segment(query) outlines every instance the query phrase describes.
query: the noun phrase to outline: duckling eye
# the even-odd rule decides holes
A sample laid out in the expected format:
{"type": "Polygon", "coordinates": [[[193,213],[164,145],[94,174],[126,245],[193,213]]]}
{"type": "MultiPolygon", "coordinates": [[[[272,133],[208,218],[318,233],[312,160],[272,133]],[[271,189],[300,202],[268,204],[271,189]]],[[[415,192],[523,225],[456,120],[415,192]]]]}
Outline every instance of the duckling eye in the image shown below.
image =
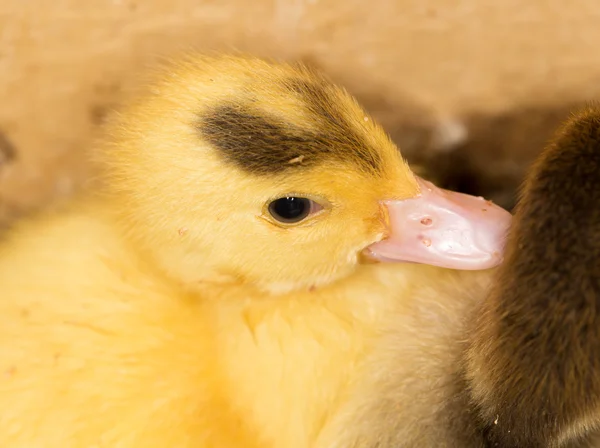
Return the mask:
{"type": "Polygon", "coordinates": [[[284,197],[273,201],[269,204],[268,209],[272,217],[276,220],[283,223],[298,223],[314,212],[320,207],[314,202],[309,199],[300,197],[284,197]]]}

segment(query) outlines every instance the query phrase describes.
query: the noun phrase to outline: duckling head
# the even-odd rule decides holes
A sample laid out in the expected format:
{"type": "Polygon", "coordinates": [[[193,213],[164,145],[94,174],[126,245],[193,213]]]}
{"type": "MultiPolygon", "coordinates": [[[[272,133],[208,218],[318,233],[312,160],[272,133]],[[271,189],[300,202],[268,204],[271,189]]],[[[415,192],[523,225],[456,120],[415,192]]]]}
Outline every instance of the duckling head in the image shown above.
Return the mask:
{"type": "Polygon", "coordinates": [[[471,269],[486,268],[498,263],[502,246],[500,240],[506,228],[508,213],[479,199],[440,190],[415,176],[387,135],[347,92],[305,67],[236,56],[192,56],[169,67],[147,92],[121,111],[111,124],[101,156],[105,169],[106,193],[124,234],[142,254],[169,277],[193,289],[209,283],[246,285],[273,292],[279,292],[325,285],[351,274],[366,260],[416,262],[471,269]]]}

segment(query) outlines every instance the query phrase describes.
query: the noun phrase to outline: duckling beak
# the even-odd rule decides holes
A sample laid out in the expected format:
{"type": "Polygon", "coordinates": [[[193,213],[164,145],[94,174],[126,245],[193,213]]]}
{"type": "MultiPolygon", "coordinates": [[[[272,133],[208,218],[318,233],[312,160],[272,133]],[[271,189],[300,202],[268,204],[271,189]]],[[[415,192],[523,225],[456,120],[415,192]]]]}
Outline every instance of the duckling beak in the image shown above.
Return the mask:
{"type": "Polygon", "coordinates": [[[433,265],[452,269],[469,270],[478,270],[491,268],[502,262],[506,235],[511,222],[512,215],[507,211],[485,199],[438,188],[429,182],[417,177],[421,193],[416,197],[410,199],[384,202],[389,218],[389,232],[387,238],[370,246],[367,250],[374,259],[384,262],[412,262],[433,265]]]}

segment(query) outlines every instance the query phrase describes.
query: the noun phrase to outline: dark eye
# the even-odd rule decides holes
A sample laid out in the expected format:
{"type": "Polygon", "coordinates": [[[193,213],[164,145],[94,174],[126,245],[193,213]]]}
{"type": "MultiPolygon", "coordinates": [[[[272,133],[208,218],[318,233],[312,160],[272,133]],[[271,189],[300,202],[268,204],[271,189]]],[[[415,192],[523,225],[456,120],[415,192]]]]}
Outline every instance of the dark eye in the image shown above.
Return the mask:
{"type": "Polygon", "coordinates": [[[313,201],[306,198],[296,197],[283,197],[270,203],[268,209],[273,218],[282,223],[296,223],[301,221],[307,217],[311,212],[313,208],[313,201]]]}

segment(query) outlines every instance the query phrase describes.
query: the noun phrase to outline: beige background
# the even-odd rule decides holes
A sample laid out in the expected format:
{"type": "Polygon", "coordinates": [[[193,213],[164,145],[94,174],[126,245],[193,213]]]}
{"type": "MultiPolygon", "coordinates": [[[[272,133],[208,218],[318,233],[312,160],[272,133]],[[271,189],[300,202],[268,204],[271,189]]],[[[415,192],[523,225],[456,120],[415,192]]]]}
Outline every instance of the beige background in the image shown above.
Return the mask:
{"type": "Polygon", "coordinates": [[[507,206],[527,164],[571,107],[600,96],[600,3],[593,0],[563,0],[175,0],[0,0],[0,222],[57,196],[67,194],[88,177],[85,150],[106,113],[132,84],[158,57],[189,49],[238,49],[263,55],[302,60],[320,67],[351,90],[379,118],[413,161],[425,160],[443,185],[486,194],[507,206]],[[450,152],[451,144],[461,141],[461,122],[468,131],[467,141],[450,152]]]}

